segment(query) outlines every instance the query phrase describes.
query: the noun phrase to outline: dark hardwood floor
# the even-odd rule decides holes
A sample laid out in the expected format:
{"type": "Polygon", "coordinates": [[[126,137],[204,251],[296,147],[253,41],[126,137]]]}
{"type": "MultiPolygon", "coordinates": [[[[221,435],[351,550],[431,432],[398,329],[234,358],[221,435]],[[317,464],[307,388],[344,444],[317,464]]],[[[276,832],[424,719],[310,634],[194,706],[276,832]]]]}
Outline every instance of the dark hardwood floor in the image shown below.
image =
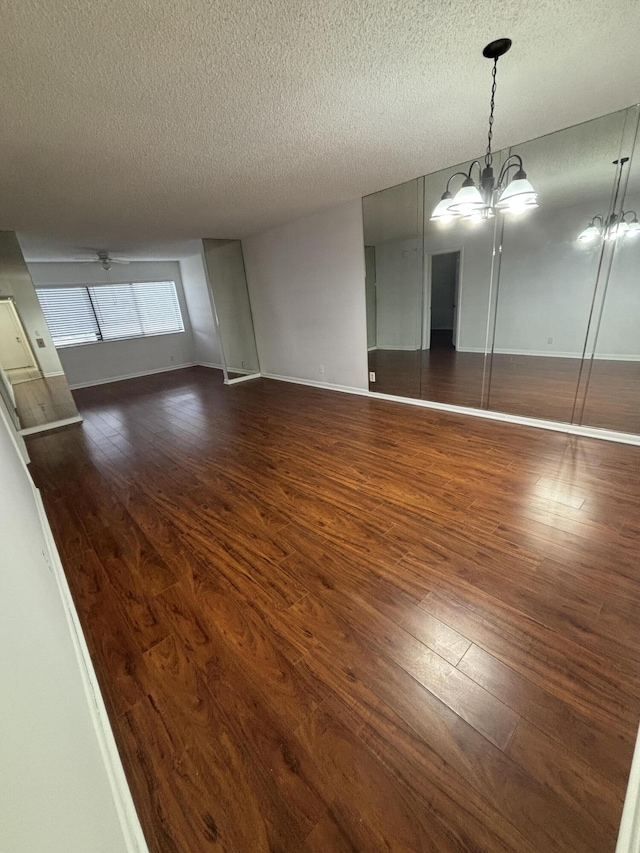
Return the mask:
{"type": "Polygon", "coordinates": [[[85,424],[28,439],[33,473],[46,505],[103,691],[139,813],[152,853],[200,853],[204,851],[442,851],[602,853],[613,852],[640,713],[640,521],[640,449],[264,380],[224,387],[219,371],[194,368],[74,392],[85,424]]]}
{"type": "MultiPolygon", "coordinates": [[[[376,383],[370,385],[372,391],[468,407],[481,408],[485,356],[481,353],[459,352],[444,344],[425,351],[380,350],[369,352],[369,370],[376,372],[376,383]]],[[[580,374],[581,360],[571,358],[495,354],[487,360],[487,385],[485,395],[489,410],[554,421],[571,422],[580,374]]],[[[640,361],[596,360],[590,366],[590,379],[582,420],[585,425],[632,433],[640,433],[640,361]]]]}

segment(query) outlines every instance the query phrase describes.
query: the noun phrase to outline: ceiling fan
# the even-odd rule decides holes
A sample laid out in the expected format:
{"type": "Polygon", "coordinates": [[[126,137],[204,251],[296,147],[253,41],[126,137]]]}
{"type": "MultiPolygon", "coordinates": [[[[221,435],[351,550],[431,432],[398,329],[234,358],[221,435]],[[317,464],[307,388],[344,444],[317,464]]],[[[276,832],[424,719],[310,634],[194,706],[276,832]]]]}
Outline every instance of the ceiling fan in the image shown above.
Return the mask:
{"type": "Polygon", "coordinates": [[[97,250],[92,257],[76,257],[75,260],[81,263],[100,263],[103,270],[108,271],[110,270],[112,264],[127,264],[131,262],[123,258],[117,258],[111,257],[108,251],[104,250],[97,250]]]}

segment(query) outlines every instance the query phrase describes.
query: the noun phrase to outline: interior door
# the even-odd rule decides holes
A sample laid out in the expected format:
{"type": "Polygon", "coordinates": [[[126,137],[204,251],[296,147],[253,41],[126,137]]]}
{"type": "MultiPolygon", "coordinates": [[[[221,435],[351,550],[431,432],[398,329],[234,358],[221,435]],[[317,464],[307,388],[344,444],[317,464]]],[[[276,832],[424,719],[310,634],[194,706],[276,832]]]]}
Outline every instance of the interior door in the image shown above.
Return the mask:
{"type": "Polygon", "coordinates": [[[23,329],[13,306],[9,300],[0,300],[0,363],[5,370],[33,367],[34,365],[28,343],[25,341],[23,329]]]}

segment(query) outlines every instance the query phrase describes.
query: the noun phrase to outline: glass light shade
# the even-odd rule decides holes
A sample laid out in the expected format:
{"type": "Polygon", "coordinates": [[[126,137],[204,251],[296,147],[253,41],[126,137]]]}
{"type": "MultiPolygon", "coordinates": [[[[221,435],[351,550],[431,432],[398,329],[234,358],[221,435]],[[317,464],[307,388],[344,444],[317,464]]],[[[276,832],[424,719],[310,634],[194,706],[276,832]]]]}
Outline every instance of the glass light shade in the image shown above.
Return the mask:
{"type": "Polygon", "coordinates": [[[638,236],[640,233],[640,223],[636,217],[628,224],[627,236],[632,237],[638,236]]]}
{"type": "Polygon", "coordinates": [[[516,178],[508,184],[501,194],[495,208],[507,211],[520,212],[537,207],[537,195],[528,179],[524,178],[516,178]]]}
{"type": "Polygon", "coordinates": [[[469,185],[463,185],[454,197],[450,205],[451,212],[463,216],[469,216],[479,212],[486,208],[486,204],[479,190],[474,184],[470,183],[469,185]]]}
{"type": "Polygon", "coordinates": [[[436,206],[430,218],[433,221],[439,221],[445,223],[450,221],[453,217],[458,215],[456,211],[451,211],[452,198],[451,193],[446,192],[436,206]]]}
{"type": "Polygon", "coordinates": [[[616,236],[621,237],[625,236],[628,232],[630,227],[628,223],[624,220],[620,220],[620,221],[617,227],[617,231],[616,236]]]}
{"type": "Polygon", "coordinates": [[[600,230],[595,224],[591,223],[581,232],[578,238],[580,241],[587,242],[591,242],[598,238],[601,234],[600,230]]]}

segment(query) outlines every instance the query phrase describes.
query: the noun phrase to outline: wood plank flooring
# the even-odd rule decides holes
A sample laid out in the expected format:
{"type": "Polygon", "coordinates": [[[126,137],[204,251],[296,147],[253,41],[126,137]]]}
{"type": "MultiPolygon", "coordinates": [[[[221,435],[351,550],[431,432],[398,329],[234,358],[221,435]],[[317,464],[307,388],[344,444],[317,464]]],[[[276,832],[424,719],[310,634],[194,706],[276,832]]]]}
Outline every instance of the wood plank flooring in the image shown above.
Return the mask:
{"type": "Polygon", "coordinates": [[[74,392],[85,424],[28,439],[32,471],[45,501],[151,851],[155,853],[200,853],[204,851],[442,851],[602,853],[613,852],[640,713],[640,520],[640,449],[264,380],[224,387],[220,371],[194,368],[74,392]]]}
{"type": "MultiPolygon", "coordinates": [[[[369,370],[376,372],[376,382],[370,384],[371,391],[476,408],[482,407],[484,354],[437,347],[426,351],[379,350],[369,352],[369,370]]],[[[570,422],[580,376],[581,359],[569,358],[495,354],[486,361],[491,380],[484,392],[490,410],[555,421],[570,422]]],[[[631,433],[640,433],[640,361],[595,360],[586,368],[581,382],[590,377],[581,421],[584,425],[631,433]]]]}

